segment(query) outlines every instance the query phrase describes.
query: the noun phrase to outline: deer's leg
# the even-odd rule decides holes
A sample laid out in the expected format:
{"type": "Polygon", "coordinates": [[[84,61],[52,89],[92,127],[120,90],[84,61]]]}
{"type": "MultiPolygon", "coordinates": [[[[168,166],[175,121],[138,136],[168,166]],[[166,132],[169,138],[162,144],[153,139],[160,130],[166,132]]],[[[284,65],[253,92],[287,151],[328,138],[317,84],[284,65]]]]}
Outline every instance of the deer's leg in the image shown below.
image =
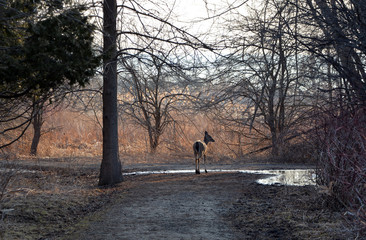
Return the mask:
{"type": "Polygon", "coordinates": [[[196,174],[200,174],[199,165],[199,159],[196,159],[196,174]]]}
{"type": "Polygon", "coordinates": [[[207,173],[206,164],[206,155],[203,156],[204,161],[205,173],[207,173]]]}

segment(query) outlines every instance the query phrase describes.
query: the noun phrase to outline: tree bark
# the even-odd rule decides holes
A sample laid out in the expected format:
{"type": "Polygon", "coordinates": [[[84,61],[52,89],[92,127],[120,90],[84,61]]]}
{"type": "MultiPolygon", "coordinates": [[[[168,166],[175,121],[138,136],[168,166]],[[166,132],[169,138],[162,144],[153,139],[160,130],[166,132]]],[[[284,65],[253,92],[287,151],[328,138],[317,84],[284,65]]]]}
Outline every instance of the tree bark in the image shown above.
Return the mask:
{"type": "Polygon", "coordinates": [[[30,155],[36,156],[37,154],[38,145],[40,140],[41,134],[41,128],[43,123],[42,114],[41,110],[38,111],[33,118],[32,123],[34,131],[33,136],[30,152],[30,155]]]}
{"type": "Polygon", "coordinates": [[[150,152],[151,154],[155,154],[159,145],[159,143],[160,133],[155,132],[151,132],[154,130],[150,130],[152,131],[149,131],[149,138],[150,148],[150,152]]]}
{"type": "Polygon", "coordinates": [[[103,36],[104,44],[103,48],[104,52],[103,65],[103,157],[100,170],[99,185],[112,185],[120,182],[124,179],[122,177],[121,164],[119,158],[118,135],[118,123],[117,100],[117,49],[116,44],[117,38],[116,23],[117,9],[116,0],[104,0],[103,9],[104,18],[103,27],[104,31],[103,36]]]}

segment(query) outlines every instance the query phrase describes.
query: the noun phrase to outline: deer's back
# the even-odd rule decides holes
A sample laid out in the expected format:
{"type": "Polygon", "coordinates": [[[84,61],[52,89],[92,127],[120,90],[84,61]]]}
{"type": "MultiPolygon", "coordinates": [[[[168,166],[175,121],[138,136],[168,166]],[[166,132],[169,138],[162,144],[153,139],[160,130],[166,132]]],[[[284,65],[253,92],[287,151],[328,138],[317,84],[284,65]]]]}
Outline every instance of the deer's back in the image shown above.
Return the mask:
{"type": "Polygon", "coordinates": [[[203,142],[201,140],[197,140],[193,145],[194,154],[196,158],[201,158],[203,154],[204,156],[205,154],[207,149],[207,145],[203,142]]]}

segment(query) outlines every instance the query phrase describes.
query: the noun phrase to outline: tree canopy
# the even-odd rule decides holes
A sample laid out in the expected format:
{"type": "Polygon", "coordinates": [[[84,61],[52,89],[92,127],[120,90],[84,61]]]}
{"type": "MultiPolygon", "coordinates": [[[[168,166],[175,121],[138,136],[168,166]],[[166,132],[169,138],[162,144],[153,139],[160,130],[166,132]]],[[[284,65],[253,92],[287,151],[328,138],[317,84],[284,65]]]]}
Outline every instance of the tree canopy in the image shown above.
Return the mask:
{"type": "Polygon", "coordinates": [[[83,8],[79,6],[66,7],[59,1],[46,1],[46,11],[40,1],[7,1],[7,3],[2,3],[1,6],[3,13],[0,18],[0,98],[13,98],[37,92],[46,92],[59,86],[65,84],[73,85],[77,84],[82,86],[86,84],[94,73],[96,68],[99,64],[99,60],[92,48],[94,26],[88,22],[88,18],[82,15],[83,8]]]}
{"type": "Polygon", "coordinates": [[[94,26],[88,21],[88,17],[83,14],[85,7],[78,5],[73,5],[67,1],[56,1],[52,0],[42,1],[29,1],[13,0],[9,1],[0,1],[0,116],[1,129],[0,135],[4,135],[9,140],[1,143],[0,147],[8,146],[22,136],[39,109],[39,103],[47,100],[62,88],[66,86],[68,88],[76,85],[83,86],[87,84],[99,65],[101,57],[97,55],[93,47],[94,26]],[[11,133],[17,131],[16,137],[11,133]]]}

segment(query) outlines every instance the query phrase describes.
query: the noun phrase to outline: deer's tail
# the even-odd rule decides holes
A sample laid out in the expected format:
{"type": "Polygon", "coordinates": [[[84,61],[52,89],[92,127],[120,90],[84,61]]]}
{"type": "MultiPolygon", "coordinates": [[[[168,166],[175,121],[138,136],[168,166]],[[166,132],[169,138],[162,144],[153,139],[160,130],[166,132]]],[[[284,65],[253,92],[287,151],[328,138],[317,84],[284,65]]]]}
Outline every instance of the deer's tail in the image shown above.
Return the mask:
{"type": "Polygon", "coordinates": [[[199,143],[200,142],[195,142],[194,148],[195,152],[195,153],[199,153],[200,148],[199,143]]]}

